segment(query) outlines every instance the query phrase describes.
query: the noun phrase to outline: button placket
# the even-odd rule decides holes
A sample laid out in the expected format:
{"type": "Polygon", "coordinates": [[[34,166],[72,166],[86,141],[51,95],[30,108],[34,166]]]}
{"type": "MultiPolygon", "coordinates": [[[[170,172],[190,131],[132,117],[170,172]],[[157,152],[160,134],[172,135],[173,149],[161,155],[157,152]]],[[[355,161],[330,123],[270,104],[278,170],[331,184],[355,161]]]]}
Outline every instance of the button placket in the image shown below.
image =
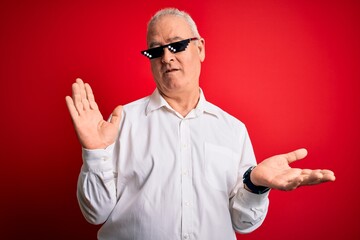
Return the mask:
{"type": "Polygon", "coordinates": [[[183,119],[180,124],[180,144],[181,164],[182,170],[181,168],[181,173],[182,206],[182,233],[183,239],[190,239],[190,236],[192,224],[192,211],[191,207],[192,203],[192,192],[191,161],[190,132],[189,123],[189,119],[183,119]]]}

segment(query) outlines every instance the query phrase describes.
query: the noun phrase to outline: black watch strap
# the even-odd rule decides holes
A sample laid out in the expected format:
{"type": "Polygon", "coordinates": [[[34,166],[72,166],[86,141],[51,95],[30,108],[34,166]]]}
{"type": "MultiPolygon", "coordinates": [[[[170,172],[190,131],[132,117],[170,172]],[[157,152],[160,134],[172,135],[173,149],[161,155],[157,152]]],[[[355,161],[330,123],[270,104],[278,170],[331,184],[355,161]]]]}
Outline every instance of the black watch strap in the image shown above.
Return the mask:
{"type": "Polygon", "coordinates": [[[252,171],[256,166],[252,166],[244,173],[243,178],[243,182],[248,188],[252,193],[258,194],[262,194],[270,190],[270,188],[262,186],[257,186],[252,183],[250,177],[250,175],[252,171]]]}

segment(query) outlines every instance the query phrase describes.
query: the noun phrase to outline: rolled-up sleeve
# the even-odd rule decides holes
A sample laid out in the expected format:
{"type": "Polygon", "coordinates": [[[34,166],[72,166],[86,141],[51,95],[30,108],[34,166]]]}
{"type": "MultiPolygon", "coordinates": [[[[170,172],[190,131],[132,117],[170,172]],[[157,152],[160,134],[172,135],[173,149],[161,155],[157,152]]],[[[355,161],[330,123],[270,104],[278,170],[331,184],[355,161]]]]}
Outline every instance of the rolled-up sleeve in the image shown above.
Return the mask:
{"type": "Polygon", "coordinates": [[[242,233],[250,233],[256,229],[262,224],[265,219],[268,210],[269,202],[269,192],[261,194],[255,194],[248,191],[242,187],[240,187],[235,195],[230,202],[230,210],[232,219],[233,227],[237,232],[242,233]]]}

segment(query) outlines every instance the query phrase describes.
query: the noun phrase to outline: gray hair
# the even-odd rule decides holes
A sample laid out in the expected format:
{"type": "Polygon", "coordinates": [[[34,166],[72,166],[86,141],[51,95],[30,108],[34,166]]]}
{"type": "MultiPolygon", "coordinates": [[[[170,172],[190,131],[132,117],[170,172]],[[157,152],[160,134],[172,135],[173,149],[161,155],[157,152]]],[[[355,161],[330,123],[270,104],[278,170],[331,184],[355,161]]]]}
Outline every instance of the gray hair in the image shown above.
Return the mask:
{"type": "Polygon", "coordinates": [[[155,13],[152,17],[148,23],[147,28],[147,33],[148,33],[150,28],[156,23],[159,18],[163,16],[168,15],[183,17],[189,25],[190,28],[195,37],[201,38],[197,28],[196,24],[189,14],[187,12],[179,10],[180,9],[174,8],[164,8],[155,13]]]}

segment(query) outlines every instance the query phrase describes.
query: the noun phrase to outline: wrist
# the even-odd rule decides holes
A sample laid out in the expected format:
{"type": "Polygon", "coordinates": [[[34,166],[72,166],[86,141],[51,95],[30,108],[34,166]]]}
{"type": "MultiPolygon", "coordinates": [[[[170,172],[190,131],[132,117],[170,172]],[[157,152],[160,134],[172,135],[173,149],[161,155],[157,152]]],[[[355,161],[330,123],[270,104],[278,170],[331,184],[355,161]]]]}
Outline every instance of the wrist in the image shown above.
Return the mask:
{"type": "Polygon", "coordinates": [[[256,194],[261,194],[266,192],[270,190],[270,188],[263,186],[258,186],[254,184],[251,180],[251,174],[253,170],[256,166],[252,166],[244,173],[243,178],[244,188],[249,191],[256,194]]]}

